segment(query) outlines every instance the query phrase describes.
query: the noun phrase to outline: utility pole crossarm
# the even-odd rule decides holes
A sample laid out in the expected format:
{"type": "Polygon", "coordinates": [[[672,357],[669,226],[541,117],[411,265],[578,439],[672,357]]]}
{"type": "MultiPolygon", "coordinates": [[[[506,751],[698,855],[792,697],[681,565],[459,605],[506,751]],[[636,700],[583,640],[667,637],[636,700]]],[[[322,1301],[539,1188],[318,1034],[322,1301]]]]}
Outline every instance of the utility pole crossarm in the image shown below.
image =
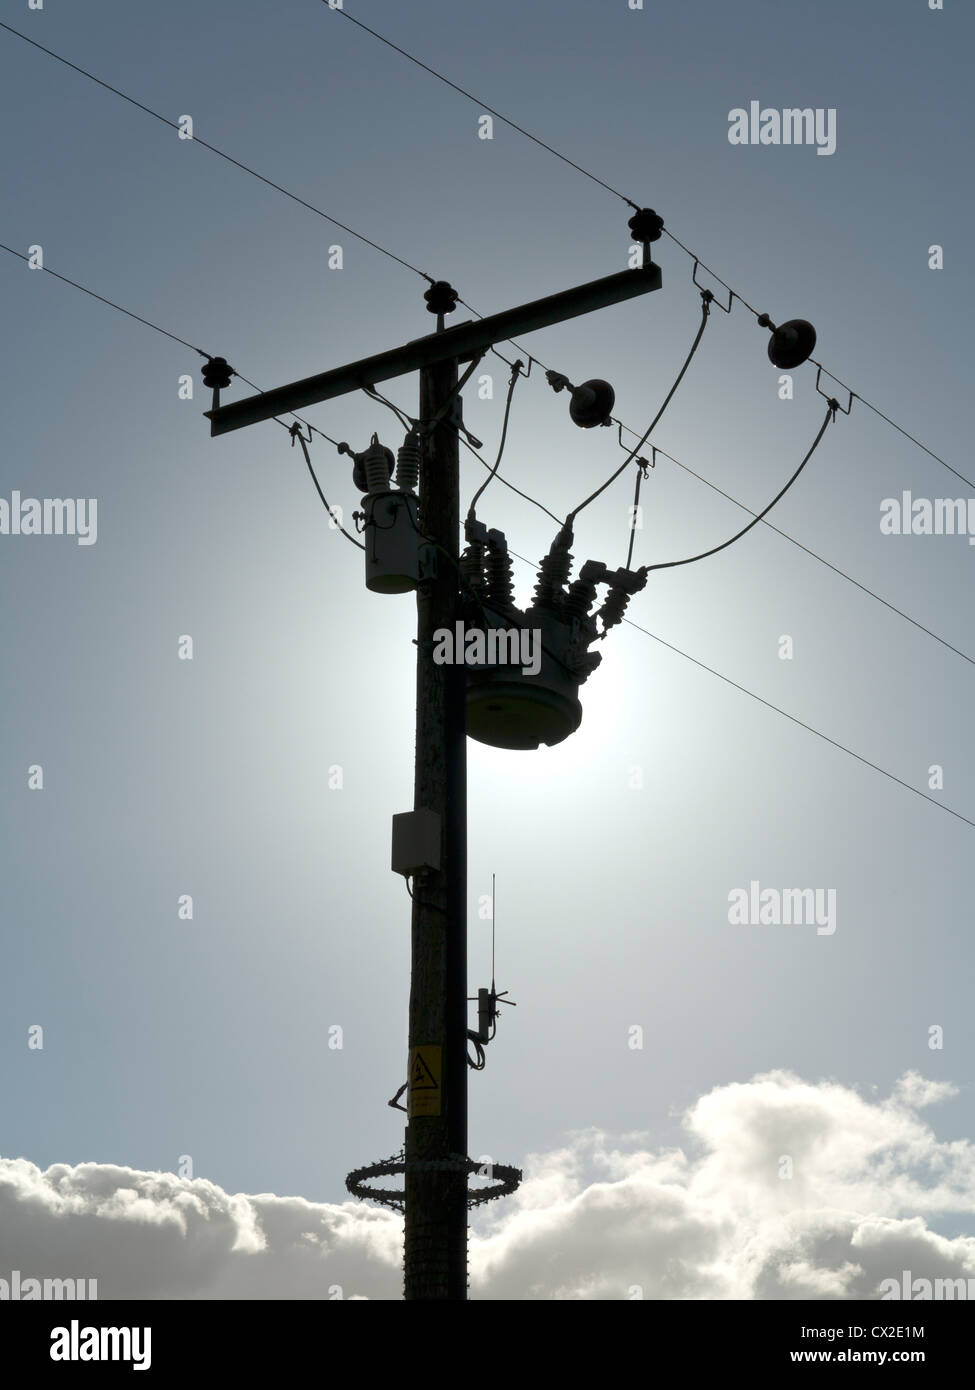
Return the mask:
{"type": "Polygon", "coordinates": [[[211,436],[216,436],[449,360],[465,362],[498,343],[655,290],[661,287],[661,271],[654,263],[626,270],[479,320],[472,320],[415,340],[401,347],[205,412],[211,423],[211,436]]]}

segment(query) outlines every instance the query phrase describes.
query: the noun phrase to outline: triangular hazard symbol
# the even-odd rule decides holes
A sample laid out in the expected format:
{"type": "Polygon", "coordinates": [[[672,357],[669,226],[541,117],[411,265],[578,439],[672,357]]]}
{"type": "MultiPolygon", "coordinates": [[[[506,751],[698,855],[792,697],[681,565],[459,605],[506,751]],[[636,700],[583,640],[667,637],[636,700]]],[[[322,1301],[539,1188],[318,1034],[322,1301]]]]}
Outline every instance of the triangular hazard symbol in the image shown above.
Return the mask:
{"type": "Polygon", "coordinates": [[[410,1078],[410,1091],[440,1089],[438,1084],[421,1054],[417,1052],[413,1061],[410,1078]]]}

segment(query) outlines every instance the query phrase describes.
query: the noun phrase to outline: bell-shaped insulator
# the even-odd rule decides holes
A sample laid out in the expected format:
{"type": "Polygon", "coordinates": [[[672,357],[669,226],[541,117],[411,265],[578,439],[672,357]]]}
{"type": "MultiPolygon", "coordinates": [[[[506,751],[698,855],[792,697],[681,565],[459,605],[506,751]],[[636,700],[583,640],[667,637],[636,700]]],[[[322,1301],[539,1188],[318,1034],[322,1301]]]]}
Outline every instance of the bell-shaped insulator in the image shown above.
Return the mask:
{"type": "Polygon", "coordinates": [[[812,324],[805,320],[797,319],[787,322],[775,328],[771,335],[768,347],[768,357],[774,366],[786,370],[798,367],[810,357],[816,345],[816,332],[812,324]]]}
{"type": "Polygon", "coordinates": [[[592,379],[573,389],[569,410],[572,421],[581,428],[590,428],[608,423],[615,403],[615,393],[613,388],[607,381],[600,379],[592,379]]]}

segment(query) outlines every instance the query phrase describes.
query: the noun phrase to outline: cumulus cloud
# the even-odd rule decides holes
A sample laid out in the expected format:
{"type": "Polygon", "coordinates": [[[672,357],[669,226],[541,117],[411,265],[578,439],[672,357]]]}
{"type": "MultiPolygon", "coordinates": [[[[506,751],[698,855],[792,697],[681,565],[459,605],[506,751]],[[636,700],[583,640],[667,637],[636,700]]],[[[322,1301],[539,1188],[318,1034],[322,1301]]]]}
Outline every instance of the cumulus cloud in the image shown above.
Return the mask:
{"type": "MultiPolygon", "coordinates": [[[[971,1222],[975,1211],[975,1143],[940,1141],[919,1111],[955,1093],[952,1087],[908,1072],[885,1099],[867,1098],[838,1082],[810,1082],[777,1070],[703,1095],[684,1116],[687,1144],[670,1150],[655,1149],[644,1134],[613,1138],[595,1130],[574,1134],[561,1149],[525,1160],[525,1182],[516,1196],[483,1213],[471,1241],[471,1295],[483,1299],[877,1299],[884,1278],[975,1279],[975,1236],[942,1236],[927,1224],[936,1217],[971,1222]]],[[[388,1210],[357,1202],[322,1204],[295,1197],[230,1195],[211,1182],[99,1164],[55,1165],[43,1172],[25,1159],[0,1159],[0,1277],[98,1278],[98,1298],[400,1298],[403,1221],[388,1210]]]]}

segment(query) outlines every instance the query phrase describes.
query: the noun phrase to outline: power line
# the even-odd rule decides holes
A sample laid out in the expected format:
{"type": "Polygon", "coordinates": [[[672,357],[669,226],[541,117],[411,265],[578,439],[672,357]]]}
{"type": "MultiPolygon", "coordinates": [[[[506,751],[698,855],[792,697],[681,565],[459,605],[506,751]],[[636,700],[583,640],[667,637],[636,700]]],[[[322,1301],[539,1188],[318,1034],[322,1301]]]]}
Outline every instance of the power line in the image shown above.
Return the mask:
{"type": "Polygon", "coordinates": [[[504,452],[514,391],[522,370],[522,364],[519,360],[513,366],[506,397],[501,435],[496,459],[488,477],[476,491],[470,502],[467,515],[470,520],[474,519],[477,502],[489,484],[497,474],[504,452]]]}
{"type": "Polygon", "coordinates": [[[807,723],[685,652],[629,619],[624,617],[623,621],[636,628],[647,636],[770,709],[894,782],[971,827],[975,830],[975,822],[864,757],[807,723]]]}
{"type": "Polygon", "coordinates": [[[361,550],[366,550],[365,545],[354,538],[336,518],[332,508],[326,499],[311,461],[308,445],[311,441],[311,436],[306,440],[301,433],[301,422],[297,421],[289,430],[293,447],[296,440],[300,444],[308,470],[318,494],[332,522],[347,540],[361,550]]]}
{"type": "MultiPolygon", "coordinates": [[[[711,491],[717,493],[735,506],[748,513],[748,516],[757,517],[760,522],[781,537],[809,555],[820,563],[825,565],[827,570],[832,570],[834,574],[839,574],[840,580],[846,580],[848,584],[852,584],[862,592],[883,605],[898,617],[903,617],[905,623],[910,623],[912,627],[917,627],[919,632],[924,632],[925,635],[946,648],[946,651],[953,652],[955,656],[960,656],[963,662],[968,662],[969,666],[975,666],[975,660],[966,652],[962,652],[961,649],[954,645],[945,638],[939,636],[932,628],[926,627],[924,623],[920,623],[915,617],[911,617],[911,613],[905,613],[903,609],[899,609],[895,603],[890,603],[890,600],[885,598],[873,589],[869,588],[867,584],[861,584],[861,580],[854,580],[853,575],[846,573],[846,570],[841,570],[838,564],[833,564],[831,560],[825,559],[825,556],[819,555],[818,550],[815,550],[797,539],[787,531],[783,531],[782,527],[778,527],[772,521],[766,520],[765,512],[767,514],[772,507],[765,507],[764,513],[760,516],[738,499],[729,492],[725,492],[725,489],[719,488],[718,484],[704,477],[704,474],[699,473],[685,463],[684,463],[658,445],[654,445],[654,451],[680,468],[686,473],[691,475],[691,478],[697,478],[697,481],[705,485],[705,488],[711,488],[711,491]]],[[[636,449],[631,450],[629,457],[627,457],[626,463],[630,463],[630,461],[650,435],[653,427],[642,436],[638,435],[636,430],[633,430],[630,425],[625,424],[615,416],[611,416],[612,424],[618,425],[620,432],[620,438],[622,438],[622,431],[624,430],[640,442],[637,443],[636,449]]],[[[519,492],[519,489],[515,488],[499,474],[498,481],[514,492],[529,502],[538,507],[555,521],[558,521],[558,517],[539,502],[530,496],[523,492],[519,492]]],[[[526,348],[521,346],[510,338],[513,347],[517,347],[517,350],[524,353],[529,361],[529,373],[525,373],[529,376],[531,369],[531,363],[537,363],[545,372],[550,370],[541,359],[528,352],[526,348]]],[[[485,317],[477,311],[473,306],[462,299],[458,301],[467,309],[478,318],[485,317]]],[[[512,366],[503,354],[498,352],[497,347],[492,347],[491,351],[509,367],[512,366]]],[[[830,377],[846,391],[850,391],[850,389],[830,373],[825,373],[830,377]]],[[[488,468],[487,463],[477,455],[476,450],[473,449],[469,451],[488,468]]],[[[857,400],[862,400],[862,396],[857,396],[857,400]]],[[[899,425],[894,425],[894,428],[900,428],[899,425]]],[[[869,404],[866,399],[863,404],[869,404]]],[[[939,463],[942,463],[943,459],[939,459],[939,463]]],[[[721,285],[726,283],[720,280],[721,285]]],[[[855,396],[855,391],[850,393],[855,396]]],[[[465,447],[470,449],[470,444],[465,447]]],[[[613,474],[614,479],[618,474],[613,474]]],[[[745,528],[750,531],[750,526],[745,528]]],[[[907,438],[913,438],[909,434],[907,438]]],[[[920,448],[926,448],[922,444],[920,448]]],[[[967,481],[963,477],[961,481],[967,481]]],[[[949,463],[945,466],[950,468],[949,463]]],[[[743,535],[744,531],[738,534],[743,535]]],[[[626,566],[629,567],[629,561],[626,566]]],[[[819,366],[818,362],[815,366],[819,366]]],[[[960,473],[957,477],[961,477],[960,473]]]]}
{"type": "MultiPolygon", "coordinates": [[[[968,655],[942,638],[924,625],[917,621],[861,583],[853,578],[806,546],[784,531],[768,522],[763,523],[768,525],[800,548],[804,550],[832,570],[888,608],[893,612],[916,627],[971,664],[975,664],[968,655]]],[[[210,355],[200,348],[166,329],[110,300],[103,296],[56,271],[44,266],[43,268],[50,274],[93,298],[151,328],[155,331],[177,342],[207,359],[210,355]]],[[[17,31],[10,26],[0,22],[0,27],[29,43],[68,67],[86,77],[122,98],[139,109],[153,116],[171,128],[178,130],[179,126],[170,121],[165,117],[106,83],[84,69],[57,54],[17,31]]],[[[875,413],[879,415],[889,424],[903,434],[913,443],[929,454],[952,472],[956,472],[942,459],[915,437],[909,434],[871,403],[857,393],[854,392],[844,383],[827,371],[827,374],[853,396],[854,396],[875,413]]],[[[353,235],[358,236],[359,234],[336,219],[330,218],[329,215],[297,198],[279,185],[272,183],[261,175],[241,164],[201,139],[200,143],[217,154],[244,169],[276,189],[285,193],[285,195],[299,202],[329,220],[335,225],[347,230],[353,235]]],[[[729,494],[725,492],[693,470],[661,449],[657,450],[684,470],[716,491],[747,511],[751,510],[729,494]]],[[[430,278],[406,261],[381,247],[367,238],[361,238],[368,244],[373,246],[384,254],[388,255],[395,261],[426,279],[430,278]]],[[[499,478],[503,485],[541,509],[548,515],[556,519],[551,512],[535,499],[518,489],[512,484],[503,478],[499,478]]],[[[741,298],[735,291],[712,270],[701,262],[700,263],[706,271],[719,283],[725,286],[731,295],[741,298]]],[[[308,429],[317,433],[334,445],[336,441],[308,421],[301,420],[308,429]]],[[[683,243],[668,230],[664,228],[668,236],[689,255],[694,255],[683,243]]],[[[1,248],[25,261],[29,259],[21,253],[10,247],[0,243],[1,248]]],[[[234,372],[239,378],[254,389],[260,391],[261,389],[239,373],[234,372]]],[[[478,317],[484,317],[473,306],[461,300],[469,310],[478,317]]],[[[625,429],[636,437],[636,431],[632,430],[620,421],[614,420],[621,429],[625,429]]],[[[490,467],[486,463],[469,444],[466,445],[485,467],[490,467]]],[[[540,359],[534,358],[526,352],[529,359],[529,367],[532,360],[538,361],[541,366],[545,365],[540,359]]],[[[742,298],[743,303],[753,312],[757,312],[742,298]]],[[[512,344],[521,351],[526,351],[516,343],[512,344]]],[[[969,481],[960,474],[955,474],[963,481],[969,481]]],[[[363,28],[368,28],[357,21],[353,21],[363,28]]],[[[284,425],[283,421],[277,419],[277,423],[284,425]]],[[[371,29],[367,32],[374,33],[371,29]]],[[[383,36],[376,35],[379,39],[383,36]]],[[[390,46],[396,48],[395,44],[390,46]]],[[[459,92],[464,90],[458,88],[459,92]]],[[[638,443],[637,448],[641,447],[638,443]]],[[[699,259],[695,257],[696,262],[699,259]]],[[[817,362],[815,365],[820,366],[817,362]]],[[[348,18],[353,18],[347,15],[348,18]]],[[[295,418],[302,418],[297,416],[295,418]]],[[[417,65],[426,66],[421,64],[417,65]]]]}
{"type": "MultiPolygon", "coordinates": [[[[894,613],[970,664],[975,665],[973,658],[788,533],[762,517],[762,523],[894,613]]],[[[41,269],[55,278],[205,358],[210,359],[211,354],[155,323],[45,265],[41,269]]],[[[757,515],[742,502],[658,446],[654,450],[699,481],[752,516],[757,515]]],[[[505,487],[540,510],[558,524],[562,524],[559,517],[535,498],[519,489],[498,472],[497,480],[505,487]]],[[[308,429],[337,448],[339,443],[317,426],[295,414],[295,418],[308,429]]],[[[489,472],[491,465],[462,437],[461,442],[489,472]]],[[[28,263],[30,257],[1,242],[0,249],[28,263]]],[[[233,375],[259,393],[263,389],[235,370],[233,375]]],[[[614,418],[614,423],[637,438],[637,432],[614,418]]],[[[275,422],[290,430],[285,421],[275,417],[275,422]]],[[[526,353],[529,358],[529,371],[532,360],[545,365],[526,353]]],[[[496,353],[504,362],[503,354],[496,353]]]]}
{"type": "MultiPolygon", "coordinates": [[[[499,473],[494,474],[497,481],[523,499],[530,503],[554,521],[559,526],[563,525],[560,517],[550,510],[535,498],[519,489],[499,473]]],[[[493,468],[462,435],[460,439],[461,444],[490,472],[493,468]]]]}
{"type": "MultiPolygon", "coordinates": [[[[729,678],[654,634],[627,617],[623,621],[690,661],[754,699],[844,752],[903,787],[919,796],[967,824],[975,828],[975,821],[971,821],[965,816],[931,797],[867,759],[794,716],[729,678]]],[[[149,320],[128,310],[108,299],[94,292],[45,266],[45,270],[56,278],[80,290],[84,293],[150,328],[171,340],[177,342],[204,357],[209,359],[210,355],[192,344],[149,320]]],[[[295,430],[294,426],[287,426],[285,422],[275,417],[275,422],[287,428],[292,436],[292,441],[297,437],[302,444],[309,470],[322,501],[331,515],[331,509],[325,498],[311,464],[301,436],[295,430]]],[[[540,508],[558,523],[559,519],[541,504],[509,483],[498,474],[498,481],[500,481],[524,498],[540,508]]],[[[813,552],[774,526],[770,528],[777,531],[809,553],[845,578],[851,578],[845,575],[813,552]]],[[[849,580],[859,587],[903,617],[917,626],[921,626],[878,596],[853,580],[849,580]]],[[[337,447],[341,447],[337,443],[322,431],[302,420],[296,415],[296,419],[337,447]]],[[[0,242],[0,248],[24,261],[29,261],[29,257],[0,242]]],[[[509,549],[509,553],[522,562],[536,568],[528,559],[509,549]]],[[[490,472],[491,466],[468,444],[469,449],[490,472]]],[[[262,389],[236,372],[235,373],[239,378],[258,392],[262,389]]],[[[946,646],[950,645],[924,627],[923,630],[946,646]]],[[[350,541],[361,548],[361,543],[355,540],[345,532],[344,527],[339,527],[350,541]]],[[[750,510],[725,493],[721,494],[745,510],[750,510]]],[[[971,663],[971,658],[954,648],[949,648],[971,663]]],[[[663,455],[681,467],[686,467],[668,454],[663,455]]],[[[722,491],[716,487],[715,491],[722,491]]],[[[703,477],[701,481],[707,482],[703,477]]],[[[665,453],[658,449],[657,452],[665,453]]],[[[760,516],[755,520],[761,520],[760,516]]],[[[708,486],[715,486],[709,483],[708,486]]]]}
{"type": "MultiPolygon", "coordinates": [[[[811,548],[767,519],[766,514],[771,508],[766,507],[760,516],[745,504],[659,446],[654,446],[654,452],[664,457],[703,484],[758,520],[807,554],[898,616],[971,665],[975,666],[975,659],[908,614],[811,548]]],[[[640,441],[625,462],[630,462],[638,450],[646,441],[653,427],[641,438],[635,430],[614,416],[610,418],[620,431],[625,431],[640,441]]],[[[558,521],[554,514],[535,499],[513,487],[508,481],[499,475],[499,481],[543,511],[554,520],[558,521]]],[[[529,361],[529,374],[533,361],[548,372],[545,363],[512,340],[512,345],[525,353],[529,361]]],[[[484,317],[466,301],[460,300],[477,318],[484,317]]],[[[510,367],[511,363],[495,348],[492,352],[510,367]]],[[[487,467],[486,462],[471,448],[472,453],[487,467]]]]}
{"type": "MultiPolygon", "coordinates": [[[[212,355],[146,318],[133,312],[44,265],[39,267],[56,278],[173,341],[192,350],[208,360],[212,360],[212,355]]],[[[325,498],[305,445],[310,441],[311,432],[317,433],[341,452],[347,452],[340,444],[315,426],[295,415],[296,425],[290,426],[278,417],[272,417],[274,422],[286,428],[291,435],[293,445],[296,438],[301,443],[308,469],[317,491],[331,518],[335,521],[332,509],[325,498]],[[309,441],[305,441],[298,431],[301,424],[309,430],[309,441]]],[[[231,374],[262,395],[264,390],[231,367],[231,374]]],[[[28,263],[31,258],[0,242],[1,249],[28,263]]],[[[366,548],[351,536],[340,523],[336,522],[338,528],[346,538],[361,549],[366,548]]]]}
{"type": "MultiPolygon", "coordinates": [[[[447,86],[482,108],[628,205],[639,211],[639,205],[577,163],[561,153],[529,131],[480,100],[470,92],[348,13],[343,7],[334,11],[447,86]]],[[[813,365],[823,371],[871,411],[959,479],[975,490],[975,483],[949,464],[944,459],[856,391],[848,386],[814,359],[810,359],[813,365]]],[[[695,271],[700,266],[730,293],[729,312],[736,297],[756,318],[762,317],[758,311],[664,225],[660,230],[695,262],[695,271]]]]}
{"type": "MultiPolygon", "coordinates": [[[[479,105],[523,135],[635,209],[637,204],[530,132],[480,101],[475,96],[342,9],[335,11],[463,96],[479,105]]],[[[193,135],[195,142],[299,204],[432,284],[433,277],[378,243],[198,136],[193,135]]],[[[0,20],[0,27],[178,132],[180,125],[0,20]]],[[[968,486],[975,488],[975,483],[863,396],[811,357],[811,362],[878,417],[968,486]]],[[[699,265],[757,318],[758,311],[713,270],[665,225],[662,232],[699,265]]],[[[479,318],[484,317],[462,299],[458,300],[479,318]]],[[[519,351],[525,351],[514,342],[519,351]]]]}
{"type": "Polygon", "coordinates": [[[743,528],[729,539],[710,549],[682,560],[656,563],[646,567],[647,572],[680,566],[692,563],[715,554],[736,542],[763,519],[795,482],[818,447],[830,423],[835,417],[835,411],[831,405],[827,409],[826,415],[812,445],[793,474],[768,505],[743,528]]]}
{"type": "MultiPolygon", "coordinates": [[[[193,134],[192,142],[206,149],[334,225],[432,284],[433,278],[403,258],[344,223],[198,136],[193,134]]],[[[180,125],[135,99],[76,64],[71,62],[5,23],[0,22],[0,27],[137,108],[179,132],[180,125]]]]}
{"type": "MultiPolygon", "coordinates": [[[[205,358],[209,358],[210,354],[149,320],[100,295],[84,286],[51,269],[46,265],[41,265],[39,268],[63,282],[125,315],[147,326],[205,358]]],[[[31,257],[1,242],[0,248],[29,264],[31,257]]]]}
{"type": "MultiPolygon", "coordinates": [[[[765,513],[769,511],[770,507],[765,508],[761,515],[756,514],[753,510],[729,493],[693,469],[659,446],[654,446],[654,452],[664,457],[688,474],[741,509],[760,520],[763,524],[781,536],[842,578],[884,606],[889,610],[940,644],[947,650],[959,656],[969,664],[975,666],[975,659],[905,612],[873,590],[828,560],[819,553],[773,523],[767,520],[765,513]]],[[[638,432],[613,415],[611,422],[616,425],[621,432],[625,431],[639,440],[636,447],[630,454],[625,463],[630,462],[639,449],[646,441],[654,426],[641,437],[638,432]]],[[[531,354],[514,340],[510,340],[513,346],[525,353],[529,361],[529,374],[533,362],[538,364],[545,372],[550,370],[540,358],[531,354]]],[[[523,493],[517,493],[538,507],[555,520],[559,520],[551,512],[535,499],[523,493]]],[[[461,303],[479,318],[483,317],[475,308],[466,301],[460,299],[461,303]]],[[[512,364],[494,347],[492,352],[510,367],[512,364]]],[[[829,376],[847,391],[851,389],[827,372],[829,376]]],[[[499,480],[506,486],[517,492],[504,478],[499,476],[499,480]]],[[[857,396],[866,405],[870,405],[861,397],[857,396]]],[[[481,458],[481,463],[487,463],[481,458]]],[[[850,392],[851,396],[857,393],[850,392]]]]}
{"type": "Polygon", "coordinates": [[[702,315],[700,324],[693,342],[677,377],[657,413],[639,441],[622,465],[608,479],[568,515],[567,523],[571,524],[579,512],[599,496],[625,469],[643,446],[663,415],[677,390],[693,359],[699,346],[709,319],[710,309],[710,297],[708,292],[702,292],[702,315]]]}
{"type": "MultiPolygon", "coordinates": [[[[496,477],[498,482],[534,506],[560,526],[563,522],[556,514],[535,498],[524,492],[511,483],[502,475],[496,472],[500,457],[493,468],[469,441],[463,432],[459,434],[460,442],[482,465],[486,469],[496,477]]],[[[411,429],[413,422],[404,410],[374,388],[370,388],[366,393],[393,412],[404,426],[411,429]]],[[[507,364],[513,368],[514,364],[507,364]]]]}
{"type": "Polygon", "coordinates": [[[814,359],[810,357],[810,362],[848,392],[851,398],[859,400],[866,407],[955,476],[968,486],[975,488],[975,483],[959,472],[922,442],[903,428],[859,393],[848,386],[814,359]]]}
{"type": "MultiPolygon", "coordinates": [[[[475,96],[342,9],[335,11],[463,96],[479,105],[523,135],[635,209],[637,204],[530,132],[480,101],[475,96]]],[[[195,142],[299,204],[432,284],[433,277],[378,243],[198,136],[193,135],[195,142]]],[[[0,20],[0,27],[178,132],[180,125],[0,20]]],[[[951,465],[942,457],[813,358],[811,362],[878,417],[968,486],[975,488],[975,483],[951,465]]],[[[664,225],[663,233],[699,265],[757,318],[758,311],[664,225]]],[[[484,317],[463,300],[458,300],[479,317],[484,317]]]]}
{"type": "MultiPolygon", "coordinates": [[[[920,622],[805,544],[767,519],[767,514],[779,499],[780,494],[759,515],[735,497],[659,446],[653,446],[655,454],[660,455],[779,535],[914,627],[974,667],[975,659],[920,622]]],[[[519,489],[499,473],[497,477],[501,484],[540,510],[557,524],[561,524],[559,517],[536,498],[519,489]]],[[[647,438],[653,427],[641,439],[635,430],[615,417],[611,417],[621,432],[625,431],[640,440],[625,462],[629,463],[647,438]]],[[[530,375],[532,363],[536,363],[544,370],[549,370],[543,361],[512,340],[513,345],[528,356],[529,367],[524,376],[530,375]]],[[[490,470],[491,466],[462,435],[461,442],[485,468],[490,470]]],[[[374,391],[373,393],[399,415],[400,409],[374,391]]],[[[492,352],[510,367],[514,365],[493,347],[492,352]]],[[[472,305],[460,300],[477,317],[483,317],[472,305]]],[[[748,526],[731,539],[735,540],[752,528],[748,526]]],[[[632,534],[627,566],[632,555],[632,534]]],[[[725,542],[719,549],[725,548],[731,542],[725,542]]],[[[797,473],[787,486],[791,486],[797,473]]],[[[659,568],[673,566],[653,566],[659,568]]]]}
{"type": "MultiPolygon", "coordinates": [[[[617,190],[512,120],[480,100],[471,93],[449,79],[444,75],[352,16],[342,7],[332,11],[339,14],[446,85],[473,102],[495,117],[626,203],[637,211],[639,206],[617,190]]],[[[327,6],[329,0],[322,0],[327,6]]]]}
{"type": "MultiPolygon", "coordinates": [[[[43,264],[42,269],[55,278],[79,290],[90,297],[137,321],[209,360],[213,356],[159,325],[76,282],[43,264]]],[[[515,486],[498,473],[497,479],[501,484],[542,511],[559,525],[561,519],[540,502],[515,486]]],[[[295,412],[288,412],[306,428],[343,452],[339,442],[295,412]]],[[[491,466],[461,435],[461,442],[485,468],[491,471],[491,466]]],[[[262,395],[264,389],[233,368],[233,375],[262,395]]],[[[28,264],[30,257],[0,242],[0,248],[28,264]]],[[[370,392],[400,415],[400,409],[374,391],[370,392]]],[[[272,417],[274,421],[290,431],[292,427],[278,417],[272,417]]]]}
{"type": "MultiPolygon", "coordinates": [[[[970,664],[975,666],[975,659],[936,633],[828,560],[816,551],[762,516],[762,524],[782,537],[857,588],[970,664]]],[[[668,460],[713,491],[754,517],[759,516],[738,499],[664,450],[659,446],[655,446],[655,452],[668,460]]],[[[624,425],[620,427],[635,436],[636,432],[624,425]]]]}
{"type": "MultiPolygon", "coordinates": [[[[932,797],[841,743],[744,686],[628,618],[622,620],[650,638],[753,699],[865,765],[971,827],[975,830],[975,821],[932,797]]],[[[535,570],[536,565],[508,547],[508,553],[535,570]]]]}

